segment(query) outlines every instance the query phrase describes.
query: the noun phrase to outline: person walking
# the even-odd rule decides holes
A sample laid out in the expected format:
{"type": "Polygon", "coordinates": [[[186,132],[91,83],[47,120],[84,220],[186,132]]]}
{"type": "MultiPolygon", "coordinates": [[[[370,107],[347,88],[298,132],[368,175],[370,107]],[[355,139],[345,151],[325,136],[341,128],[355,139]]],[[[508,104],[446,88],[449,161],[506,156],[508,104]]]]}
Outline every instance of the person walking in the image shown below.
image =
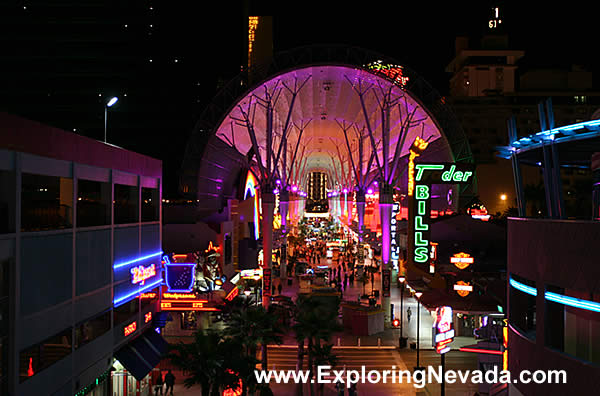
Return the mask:
{"type": "Polygon", "coordinates": [[[160,392],[160,395],[162,396],[163,392],[163,384],[162,373],[159,371],[157,376],[156,377],[154,382],[154,386],[155,396],[158,396],[160,392]]]}
{"type": "Polygon", "coordinates": [[[407,319],[409,323],[410,321],[410,320],[412,313],[410,307],[408,307],[407,312],[407,319]]]}
{"type": "Polygon", "coordinates": [[[166,383],[165,396],[167,396],[170,388],[171,394],[171,396],[173,396],[173,389],[175,381],[175,377],[172,372],[170,368],[164,378],[165,385],[166,383]]]}
{"type": "Polygon", "coordinates": [[[278,293],[280,296],[282,292],[282,285],[280,282],[278,286],[277,285],[278,293]]]}

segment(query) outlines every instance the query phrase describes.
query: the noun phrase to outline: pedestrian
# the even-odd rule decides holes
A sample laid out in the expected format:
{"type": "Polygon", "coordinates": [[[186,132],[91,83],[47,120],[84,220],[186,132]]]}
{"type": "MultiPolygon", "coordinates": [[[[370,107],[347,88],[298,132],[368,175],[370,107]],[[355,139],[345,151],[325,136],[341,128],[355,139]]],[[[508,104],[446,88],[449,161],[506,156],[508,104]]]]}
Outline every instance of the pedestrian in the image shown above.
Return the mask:
{"type": "Polygon", "coordinates": [[[341,382],[337,382],[335,386],[336,387],[337,395],[340,396],[344,396],[345,389],[345,385],[344,383],[340,381],[341,382]]]}
{"type": "Polygon", "coordinates": [[[410,321],[410,320],[412,313],[410,307],[408,307],[407,312],[407,319],[409,323],[410,321]]]}
{"type": "Polygon", "coordinates": [[[282,285],[280,282],[278,286],[277,285],[278,293],[280,296],[282,292],[282,285]]]}
{"type": "Polygon", "coordinates": [[[165,396],[167,396],[170,388],[171,394],[171,396],[173,396],[173,389],[175,381],[175,377],[172,372],[170,368],[164,378],[165,385],[166,383],[165,396]]]}
{"type": "Polygon", "coordinates": [[[353,382],[350,387],[348,391],[348,395],[351,396],[356,396],[358,395],[357,391],[357,387],[356,383],[353,382]]]}
{"type": "Polygon", "coordinates": [[[158,396],[160,391],[160,395],[162,396],[163,392],[163,383],[162,374],[159,370],[156,378],[155,379],[154,386],[155,396],[158,396]]]}

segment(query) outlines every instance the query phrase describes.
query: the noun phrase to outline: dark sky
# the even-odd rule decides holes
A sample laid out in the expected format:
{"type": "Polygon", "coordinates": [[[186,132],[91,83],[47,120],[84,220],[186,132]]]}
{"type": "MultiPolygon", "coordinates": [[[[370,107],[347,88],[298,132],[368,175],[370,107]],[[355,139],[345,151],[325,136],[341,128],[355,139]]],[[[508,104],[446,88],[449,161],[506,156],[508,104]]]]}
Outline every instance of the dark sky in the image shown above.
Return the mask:
{"type": "Polygon", "coordinates": [[[455,35],[469,34],[475,43],[487,27],[494,6],[499,6],[504,30],[509,36],[511,48],[526,50],[524,66],[568,66],[576,62],[598,71],[598,31],[595,11],[590,2],[472,1],[382,1],[378,2],[302,1],[206,1],[136,0],[124,2],[113,0],[30,0],[0,2],[0,109],[97,139],[103,139],[103,103],[113,94],[121,98],[109,115],[109,142],[164,160],[166,196],[176,189],[175,177],[187,138],[197,118],[215,94],[219,80],[226,81],[237,74],[246,59],[247,15],[274,15],[274,48],[276,52],[304,45],[331,43],[358,46],[385,54],[416,71],[444,95],[447,90],[449,75],[443,71],[453,57],[455,35]]]}

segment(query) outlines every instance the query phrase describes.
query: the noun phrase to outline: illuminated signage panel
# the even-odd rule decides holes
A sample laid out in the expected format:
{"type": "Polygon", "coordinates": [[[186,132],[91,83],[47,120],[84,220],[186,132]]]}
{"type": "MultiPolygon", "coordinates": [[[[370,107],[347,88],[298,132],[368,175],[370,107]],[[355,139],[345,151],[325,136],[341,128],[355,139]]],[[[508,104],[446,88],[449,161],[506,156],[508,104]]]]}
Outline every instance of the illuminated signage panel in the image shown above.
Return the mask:
{"type": "Polygon", "coordinates": [[[161,252],[142,254],[138,257],[135,257],[124,260],[115,260],[113,267],[113,274],[115,282],[113,304],[117,306],[138,297],[143,295],[143,298],[151,298],[152,293],[151,290],[157,287],[162,283],[161,262],[161,252]]]}
{"type": "Polygon", "coordinates": [[[449,345],[453,340],[454,336],[452,308],[447,306],[436,307],[435,320],[433,324],[433,332],[432,336],[433,346],[438,354],[443,354],[451,350],[449,345]]]}
{"type": "Polygon", "coordinates": [[[130,324],[124,327],[124,336],[128,336],[137,330],[137,322],[135,322],[135,321],[130,324]]]}

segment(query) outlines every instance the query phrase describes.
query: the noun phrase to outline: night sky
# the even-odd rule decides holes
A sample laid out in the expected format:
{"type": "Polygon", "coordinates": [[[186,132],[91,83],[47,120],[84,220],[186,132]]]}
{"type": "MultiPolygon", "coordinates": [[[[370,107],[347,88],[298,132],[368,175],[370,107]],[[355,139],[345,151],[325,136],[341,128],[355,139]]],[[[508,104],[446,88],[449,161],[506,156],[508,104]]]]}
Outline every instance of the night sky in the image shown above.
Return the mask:
{"type": "Polygon", "coordinates": [[[455,35],[470,35],[474,42],[485,32],[494,6],[499,5],[501,18],[512,48],[527,51],[521,67],[582,65],[598,72],[598,37],[596,15],[589,2],[520,2],[463,1],[357,2],[304,1],[255,2],[249,5],[240,1],[192,2],[147,0],[122,2],[93,0],[78,1],[47,1],[3,1],[0,5],[0,44],[2,48],[0,67],[0,109],[97,139],[103,139],[103,102],[115,94],[121,98],[109,114],[109,141],[125,148],[162,159],[165,170],[165,197],[176,194],[176,176],[187,139],[197,119],[220,85],[236,75],[246,61],[247,15],[274,15],[274,52],[301,46],[322,43],[339,43],[367,48],[389,56],[418,72],[442,94],[447,94],[449,76],[444,70],[454,55],[455,35]]]}

